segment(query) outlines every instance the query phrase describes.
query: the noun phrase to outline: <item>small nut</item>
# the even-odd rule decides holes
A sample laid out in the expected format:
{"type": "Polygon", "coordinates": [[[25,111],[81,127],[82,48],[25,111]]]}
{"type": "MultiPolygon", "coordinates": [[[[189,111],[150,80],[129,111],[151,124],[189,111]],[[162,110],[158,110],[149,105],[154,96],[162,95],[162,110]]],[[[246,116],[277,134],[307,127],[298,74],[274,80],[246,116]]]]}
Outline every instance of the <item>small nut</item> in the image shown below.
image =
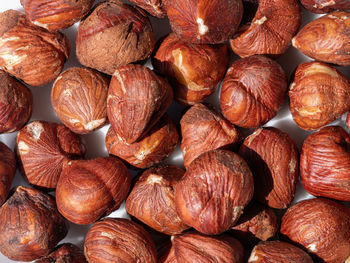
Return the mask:
{"type": "Polygon", "coordinates": [[[54,83],[51,93],[51,103],[56,113],[62,122],[71,130],[76,133],[83,134],[88,133],[103,126],[107,121],[107,115],[106,111],[107,103],[107,96],[109,81],[97,71],[91,69],[74,67],[68,69],[59,76],[54,83]]]}
{"type": "Polygon", "coordinates": [[[264,124],[275,116],[278,110],[283,103],[285,94],[287,87],[286,76],[282,68],[278,63],[271,59],[263,56],[253,56],[247,58],[241,59],[234,62],[228,70],[223,82],[220,98],[221,109],[224,116],[232,123],[242,127],[251,128],[257,127],[264,124]]]}
{"type": "Polygon", "coordinates": [[[4,203],[8,196],[13,179],[15,174],[16,168],[16,162],[15,155],[4,143],[0,142],[0,206],[4,203]]]}
{"type": "Polygon", "coordinates": [[[130,188],[131,182],[131,177],[126,167],[119,159],[112,157],[106,157],[104,158],[98,158],[91,160],[80,160],[72,161],[64,168],[57,184],[56,195],[57,208],[62,215],[70,221],[77,224],[90,224],[102,217],[108,215],[117,209],[126,198],[130,188]]]}
{"type": "Polygon", "coordinates": [[[89,263],[107,263],[114,262],[133,263],[137,262],[148,263],[157,263],[156,247],[148,233],[139,225],[129,220],[121,218],[107,218],[96,223],[91,227],[86,236],[84,246],[84,253],[89,263]]]}
{"type": "Polygon", "coordinates": [[[163,3],[166,0],[130,0],[130,2],[134,3],[145,10],[150,14],[153,16],[160,18],[164,18],[166,15],[166,11],[165,11],[163,3]]]}
{"type": "Polygon", "coordinates": [[[350,34],[348,33],[350,29],[350,12],[336,11],[321,17],[305,25],[293,39],[292,42],[293,46],[306,55],[316,60],[341,65],[350,65],[350,34]]]}
{"type": "Polygon", "coordinates": [[[47,256],[38,260],[35,261],[35,263],[87,263],[82,250],[76,246],[72,244],[68,243],[66,243],[59,246],[51,253],[47,256]]]}
{"type": "Polygon", "coordinates": [[[253,177],[249,168],[245,161],[235,153],[224,150],[214,150],[201,155],[190,164],[184,176],[175,186],[175,203],[177,212],[184,223],[194,228],[201,233],[213,235],[222,233],[229,229],[235,224],[242,213],[244,208],[253,197],[254,187],[253,177]]]}
{"type": "Polygon", "coordinates": [[[17,135],[17,140],[16,144],[17,148],[17,153],[22,166],[22,170],[23,174],[30,184],[43,188],[52,189],[56,188],[58,180],[64,165],[73,159],[78,159],[85,153],[85,149],[81,142],[80,138],[63,125],[41,121],[34,121],[22,128],[17,135]]]}
{"type": "Polygon", "coordinates": [[[47,255],[57,244],[61,240],[65,237],[68,231],[68,225],[64,219],[57,210],[54,197],[37,190],[20,186],[15,189],[13,194],[0,209],[0,252],[11,260],[20,261],[31,261],[47,255]]]}
{"type": "Polygon", "coordinates": [[[350,9],[350,2],[347,0],[301,0],[301,4],[308,10],[315,13],[327,13],[338,10],[345,10],[350,9]]]}

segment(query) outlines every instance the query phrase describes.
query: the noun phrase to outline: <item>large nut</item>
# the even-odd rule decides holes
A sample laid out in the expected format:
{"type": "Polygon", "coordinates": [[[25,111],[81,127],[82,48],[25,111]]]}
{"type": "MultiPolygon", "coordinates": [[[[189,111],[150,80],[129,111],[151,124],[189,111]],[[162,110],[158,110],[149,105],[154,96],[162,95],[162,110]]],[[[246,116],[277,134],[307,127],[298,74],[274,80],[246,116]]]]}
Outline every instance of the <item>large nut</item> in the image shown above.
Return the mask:
{"type": "Polygon", "coordinates": [[[16,162],[15,155],[4,143],[0,142],[0,206],[4,203],[8,196],[13,179],[15,174],[16,168],[16,162]]]}
{"type": "Polygon", "coordinates": [[[130,0],[130,2],[137,4],[137,5],[145,10],[150,14],[153,16],[160,18],[162,18],[166,16],[166,11],[165,11],[163,2],[165,2],[165,0],[130,0]]]}
{"type": "Polygon", "coordinates": [[[68,243],[66,243],[59,246],[51,253],[47,256],[38,260],[35,261],[35,263],[87,263],[82,250],[76,246],[72,244],[68,243]]]}
{"type": "Polygon", "coordinates": [[[345,10],[350,9],[350,2],[347,0],[301,0],[302,5],[308,10],[315,13],[327,13],[338,10],[345,10]]]}

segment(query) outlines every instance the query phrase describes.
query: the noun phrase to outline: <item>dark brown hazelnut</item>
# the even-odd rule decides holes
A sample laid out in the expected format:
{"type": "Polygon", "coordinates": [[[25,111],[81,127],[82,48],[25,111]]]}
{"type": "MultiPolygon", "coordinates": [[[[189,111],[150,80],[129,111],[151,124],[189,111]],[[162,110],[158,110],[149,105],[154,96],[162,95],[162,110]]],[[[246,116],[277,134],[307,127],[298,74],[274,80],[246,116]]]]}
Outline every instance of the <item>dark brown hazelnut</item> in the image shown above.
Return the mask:
{"type": "Polygon", "coordinates": [[[150,14],[153,16],[160,18],[162,18],[166,16],[166,12],[164,8],[163,2],[167,1],[165,0],[130,0],[130,2],[134,3],[145,10],[150,14]]]}
{"type": "Polygon", "coordinates": [[[301,4],[308,10],[315,13],[327,13],[338,10],[345,10],[350,9],[350,4],[349,0],[301,0],[301,4]]]}
{"type": "Polygon", "coordinates": [[[47,256],[38,260],[35,261],[35,263],[87,263],[82,250],[78,247],[74,245],[69,243],[66,243],[59,246],[51,253],[47,256]]]}
{"type": "Polygon", "coordinates": [[[15,174],[16,168],[16,162],[15,155],[4,143],[0,142],[0,206],[4,203],[8,196],[13,179],[15,174]]]}

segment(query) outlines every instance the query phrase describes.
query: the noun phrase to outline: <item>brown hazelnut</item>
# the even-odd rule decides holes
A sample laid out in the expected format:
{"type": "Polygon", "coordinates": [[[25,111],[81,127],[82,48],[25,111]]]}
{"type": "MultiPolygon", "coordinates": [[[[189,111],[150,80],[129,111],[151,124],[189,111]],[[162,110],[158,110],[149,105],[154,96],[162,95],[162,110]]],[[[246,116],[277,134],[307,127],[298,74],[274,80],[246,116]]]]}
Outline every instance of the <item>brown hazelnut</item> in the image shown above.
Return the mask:
{"type": "Polygon", "coordinates": [[[301,0],[301,4],[308,10],[315,13],[327,13],[338,10],[345,10],[350,9],[350,2],[347,0],[301,0]]]}
{"type": "Polygon", "coordinates": [[[285,94],[287,87],[286,76],[281,66],[272,59],[260,55],[246,58],[235,61],[228,70],[223,82],[220,98],[221,109],[224,116],[232,123],[242,127],[251,128],[257,127],[264,124],[275,116],[278,110],[283,103],[285,94]]]}
{"type": "Polygon", "coordinates": [[[209,1],[205,0],[166,0],[164,3],[172,30],[182,39],[187,42],[206,44],[215,44],[222,43],[231,38],[236,31],[242,18],[243,10],[242,0],[213,0],[209,1]]]}
{"type": "Polygon", "coordinates": [[[23,127],[27,123],[30,118],[32,113],[32,109],[33,99],[31,91],[24,85],[15,79],[11,77],[4,71],[0,70],[0,133],[7,133],[17,131],[23,127]]]}
{"type": "Polygon", "coordinates": [[[13,10],[9,10],[4,12],[0,13],[0,67],[5,71],[28,84],[34,86],[41,86],[47,84],[55,79],[60,73],[66,60],[68,59],[69,53],[69,43],[67,38],[61,33],[50,32],[43,28],[32,24],[21,12],[13,10]]]}
{"type": "Polygon", "coordinates": [[[300,170],[301,180],[305,190],[315,196],[321,196],[344,201],[350,201],[350,137],[342,127],[336,126],[328,126],[310,135],[304,142],[301,153],[300,162],[300,170]]]}
{"type": "Polygon", "coordinates": [[[235,153],[224,150],[214,150],[201,155],[190,164],[184,176],[175,186],[175,203],[178,214],[185,224],[193,227],[201,233],[213,235],[222,233],[229,229],[235,224],[242,213],[244,208],[253,197],[254,187],[253,177],[249,168],[245,161],[235,153]]]}
{"type": "Polygon", "coordinates": [[[148,18],[136,8],[117,0],[111,0],[98,3],[88,17],[81,21],[78,28],[76,44],[76,55],[79,61],[82,65],[96,69],[107,74],[112,75],[117,67],[148,58],[153,50],[155,43],[155,37],[148,18]]]}
{"type": "Polygon", "coordinates": [[[330,263],[339,263],[349,259],[350,253],[350,209],[342,205],[330,200],[321,198],[314,198],[316,199],[304,200],[289,208],[282,218],[281,229],[281,234],[286,235],[289,239],[305,248],[310,253],[318,257],[318,262],[320,261],[330,263]]]}
{"type": "Polygon", "coordinates": [[[311,257],[305,252],[301,249],[295,246],[285,242],[279,241],[268,241],[266,242],[262,242],[255,246],[248,260],[248,263],[282,263],[280,262],[287,263],[313,263],[311,257]]]}
{"type": "Polygon", "coordinates": [[[171,104],[173,97],[173,93],[171,88],[167,81],[158,76],[150,69],[140,65],[129,65],[120,67],[114,72],[108,92],[107,107],[107,115],[113,129],[118,136],[125,142],[129,144],[133,143],[141,139],[164,114],[171,104]]]}
{"type": "MultiPolygon", "coordinates": [[[[254,55],[270,55],[274,56],[282,54],[286,51],[289,46],[291,40],[296,33],[300,26],[302,17],[300,7],[297,0],[258,0],[260,1],[244,0],[249,3],[257,2],[258,7],[253,19],[239,28],[237,33],[230,42],[231,47],[234,52],[241,57],[248,57],[254,55]]],[[[251,11],[245,8],[244,14],[251,11]]]]}
{"type": "Polygon", "coordinates": [[[15,174],[16,168],[16,162],[15,155],[4,143],[0,142],[0,206],[4,203],[8,196],[13,179],[15,174]]]}
{"type": "Polygon", "coordinates": [[[62,122],[73,132],[81,134],[88,133],[103,126],[107,121],[107,115],[106,111],[107,103],[107,96],[109,81],[97,71],[91,69],[74,67],[68,69],[59,76],[54,83],[51,93],[51,103],[56,113],[62,122]]]}
{"type": "Polygon", "coordinates": [[[305,25],[293,39],[292,42],[293,46],[306,55],[316,60],[327,62],[339,65],[350,65],[350,34],[348,33],[350,29],[350,12],[336,11],[321,17],[305,25]]]}
{"type": "Polygon", "coordinates": [[[94,0],[53,0],[48,2],[44,2],[41,0],[21,0],[20,2],[24,9],[27,17],[32,23],[50,30],[56,31],[62,29],[68,28],[76,22],[83,18],[89,11],[93,4],[94,0]]]}
{"type": "Polygon", "coordinates": [[[0,252],[11,260],[22,261],[31,261],[37,259],[46,255],[56,246],[59,241],[65,237],[68,231],[68,225],[58,211],[53,197],[38,190],[20,186],[15,189],[13,194],[0,209],[0,252]]]}
{"type": "Polygon", "coordinates": [[[76,246],[72,244],[68,243],[66,243],[59,246],[51,253],[47,256],[38,260],[35,261],[35,263],[87,263],[82,250],[76,246]]]}
{"type": "Polygon", "coordinates": [[[56,195],[57,208],[62,215],[70,221],[77,224],[91,224],[100,218],[109,214],[119,208],[120,204],[125,200],[129,191],[131,183],[131,177],[125,165],[118,159],[114,157],[107,157],[103,158],[98,158],[91,160],[78,160],[72,161],[64,168],[57,184],[56,195]]]}
{"type": "Polygon", "coordinates": [[[201,45],[188,43],[176,36],[173,32],[163,40],[152,61],[155,70],[168,77],[170,82],[175,90],[175,99],[184,104],[193,104],[202,101],[214,92],[218,84],[224,77],[228,64],[228,58],[229,60],[227,45],[201,45]]]}
{"type": "Polygon", "coordinates": [[[160,18],[162,18],[166,16],[166,12],[164,8],[163,2],[167,1],[165,0],[130,0],[130,2],[134,3],[145,10],[150,14],[153,16],[160,18]]]}
{"type": "Polygon", "coordinates": [[[290,110],[294,120],[300,128],[307,130],[316,130],[340,117],[343,114],[349,110],[350,106],[349,95],[350,97],[350,81],[336,69],[324,63],[314,61],[300,64],[296,70],[294,80],[289,89],[290,105],[290,110]]]}
{"type": "Polygon", "coordinates": [[[85,239],[84,248],[85,255],[89,263],[106,263],[115,262],[132,263],[136,262],[149,263],[157,263],[156,247],[148,233],[139,225],[129,220],[121,218],[107,218],[94,224],[93,225],[87,234],[85,239]]]}
{"type": "Polygon", "coordinates": [[[85,153],[85,149],[79,137],[64,126],[59,124],[42,121],[34,121],[22,128],[17,135],[17,140],[16,144],[17,148],[17,153],[22,166],[22,172],[30,184],[43,188],[51,189],[56,188],[57,182],[61,173],[63,166],[73,159],[79,158],[85,153]]]}
{"type": "Polygon", "coordinates": [[[239,133],[235,127],[212,108],[200,103],[191,107],[183,116],[180,120],[182,137],[181,146],[185,167],[188,167],[192,161],[205,152],[216,149],[229,146],[235,143],[239,140],[239,133]]]}

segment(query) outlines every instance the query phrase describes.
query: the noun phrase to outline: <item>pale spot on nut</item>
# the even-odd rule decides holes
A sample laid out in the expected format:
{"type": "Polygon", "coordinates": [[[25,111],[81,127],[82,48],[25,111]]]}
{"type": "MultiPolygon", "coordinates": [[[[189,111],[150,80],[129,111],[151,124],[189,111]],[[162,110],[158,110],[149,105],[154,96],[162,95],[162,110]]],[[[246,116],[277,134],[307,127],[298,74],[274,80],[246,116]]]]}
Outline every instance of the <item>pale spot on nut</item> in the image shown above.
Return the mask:
{"type": "Polygon", "coordinates": [[[91,131],[97,128],[102,125],[102,124],[106,122],[106,118],[101,118],[103,119],[94,120],[89,122],[85,124],[83,124],[83,125],[86,130],[91,131]]]}
{"type": "Polygon", "coordinates": [[[294,47],[298,47],[296,45],[296,41],[295,36],[294,39],[293,37],[291,41],[292,43],[293,48],[294,47]]]}
{"type": "Polygon", "coordinates": [[[350,263],[350,254],[349,256],[345,261],[344,263],[350,263]]]}
{"type": "Polygon", "coordinates": [[[339,75],[336,70],[328,66],[323,65],[318,63],[312,63],[312,65],[306,68],[308,69],[304,70],[304,76],[312,75],[317,73],[318,74],[322,73],[325,74],[330,75],[330,76],[335,78],[339,78],[339,75]]]}
{"type": "Polygon", "coordinates": [[[164,181],[163,177],[160,176],[155,174],[151,174],[147,179],[147,184],[151,185],[160,184],[158,185],[163,185],[164,181]]]}
{"type": "Polygon", "coordinates": [[[306,246],[309,251],[313,252],[317,252],[316,243],[312,243],[312,244],[306,246]]]}
{"type": "Polygon", "coordinates": [[[319,113],[322,113],[321,109],[317,106],[311,107],[313,106],[308,106],[310,107],[303,107],[302,109],[298,108],[294,109],[300,114],[298,115],[305,116],[311,116],[315,115],[319,113]]]}
{"type": "Polygon", "coordinates": [[[44,130],[44,129],[43,125],[39,122],[33,122],[28,125],[27,126],[27,132],[31,134],[32,138],[36,141],[40,138],[41,134],[44,130]]]}
{"type": "Polygon", "coordinates": [[[289,90],[292,91],[293,91],[294,87],[295,89],[296,83],[294,82],[292,83],[291,84],[289,90]]]}
{"type": "MultiPolygon", "coordinates": [[[[198,25],[198,31],[200,35],[205,35],[208,31],[209,28],[204,24],[204,20],[202,18],[198,17],[196,21],[198,25]]],[[[200,36],[196,37],[199,39],[200,39],[200,36]]]]}
{"type": "Polygon", "coordinates": [[[248,263],[250,262],[254,262],[259,261],[259,257],[256,253],[256,249],[254,247],[253,251],[252,251],[250,256],[248,260],[248,263]]]}
{"type": "Polygon", "coordinates": [[[260,25],[264,24],[267,20],[267,18],[268,17],[264,16],[262,18],[255,21],[254,24],[260,25]]]}
{"type": "Polygon", "coordinates": [[[18,143],[18,150],[21,155],[24,155],[28,153],[29,152],[29,148],[27,144],[25,142],[21,141],[18,143]]]}
{"type": "Polygon", "coordinates": [[[330,1],[318,4],[313,5],[314,8],[323,8],[329,6],[334,5],[336,4],[334,0],[332,0],[330,1]]]}
{"type": "Polygon", "coordinates": [[[5,68],[9,70],[12,70],[14,66],[15,66],[19,64],[28,57],[26,56],[28,55],[23,55],[21,56],[13,54],[14,53],[2,52],[4,53],[0,53],[0,58],[1,58],[5,61],[4,65],[4,69],[5,68]]]}
{"type": "Polygon", "coordinates": [[[138,161],[132,163],[136,165],[142,162],[149,154],[153,152],[156,147],[158,147],[159,142],[158,140],[154,142],[150,145],[148,144],[146,145],[141,147],[139,151],[137,151],[134,155],[138,161]]]}
{"type": "Polygon", "coordinates": [[[244,207],[242,206],[235,206],[233,209],[233,218],[235,219],[239,217],[243,212],[244,207]]]}
{"type": "Polygon", "coordinates": [[[63,91],[62,94],[63,96],[72,97],[72,93],[71,89],[67,89],[63,91]]]}
{"type": "Polygon", "coordinates": [[[126,89],[122,78],[119,73],[118,70],[116,70],[113,75],[114,76],[115,76],[120,84],[121,87],[124,94],[126,93],[126,89]]]}
{"type": "Polygon", "coordinates": [[[251,143],[263,130],[262,128],[258,128],[260,129],[257,129],[254,133],[247,137],[248,147],[251,143]]]}
{"type": "Polygon", "coordinates": [[[294,155],[293,155],[288,165],[289,172],[292,174],[294,174],[294,171],[295,173],[297,163],[295,158],[294,155]]]}
{"type": "Polygon", "coordinates": [[[32,23],[36,25],[44,28],[48,30],[48,25],[44,23],[42,23],[38,21],[32,21],[32,23]]]}

